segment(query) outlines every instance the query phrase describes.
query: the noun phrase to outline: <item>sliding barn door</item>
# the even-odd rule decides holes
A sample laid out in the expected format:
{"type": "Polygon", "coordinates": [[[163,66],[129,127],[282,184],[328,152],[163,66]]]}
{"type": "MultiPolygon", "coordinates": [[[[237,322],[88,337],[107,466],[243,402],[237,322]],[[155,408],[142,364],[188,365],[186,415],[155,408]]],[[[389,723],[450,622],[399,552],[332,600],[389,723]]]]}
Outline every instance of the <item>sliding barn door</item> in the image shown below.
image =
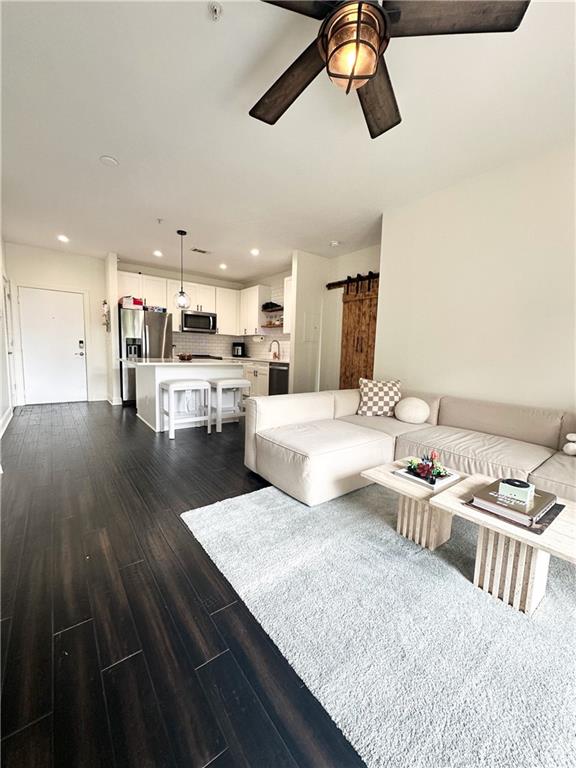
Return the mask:
{"type": "Polygon", "coordinates": [[[345,290],[343,296],[343,311],[341,344],[340,389],[357,388],[360,378],[372,378],[373,374],[378,294],[378,280],[350,284],[345,290]]]}

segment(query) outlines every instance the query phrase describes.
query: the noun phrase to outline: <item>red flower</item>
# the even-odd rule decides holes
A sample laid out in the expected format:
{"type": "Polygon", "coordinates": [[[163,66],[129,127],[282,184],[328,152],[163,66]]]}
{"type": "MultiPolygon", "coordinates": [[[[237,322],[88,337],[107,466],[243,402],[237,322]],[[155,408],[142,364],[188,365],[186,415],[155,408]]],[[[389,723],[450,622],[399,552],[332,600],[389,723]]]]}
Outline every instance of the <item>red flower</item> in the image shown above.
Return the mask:
{"type": "Polygon", "coordinates": [[[438,451],[434,450],[433,449],[430,453],[430,457],[432,461],[436,461],[438,460],[440,455],[439,455],[438,451]]]}

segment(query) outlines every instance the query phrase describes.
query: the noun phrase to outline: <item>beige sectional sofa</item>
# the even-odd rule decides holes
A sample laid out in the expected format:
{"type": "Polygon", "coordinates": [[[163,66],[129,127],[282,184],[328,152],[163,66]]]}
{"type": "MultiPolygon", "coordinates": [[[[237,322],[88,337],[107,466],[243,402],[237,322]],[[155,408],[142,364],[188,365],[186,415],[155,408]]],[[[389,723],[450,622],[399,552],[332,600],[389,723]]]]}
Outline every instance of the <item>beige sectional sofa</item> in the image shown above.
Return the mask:
{"type": "Polygon", "coordinates": [[[390,417],[358,416],[359,390],[341,390],[324,392],[248,398],[246,408],[245,464],[281,490],[311,506],[324,502],[368,484],[359,474],[362,470],[396,459],[412,455],[419,456],[433,448],[439,451],[442,463],[467,473],[478,472],[496,477],[513,477],[527,480],[562,497],[576,500],[576,458],[560,452],[567,433],[576,431],[576,414],[564,411],[413,392],[403,392],[403,396],[412,395],[426,400],[430,407],[429,420],[423,424],[409,424],[390,417]]]}

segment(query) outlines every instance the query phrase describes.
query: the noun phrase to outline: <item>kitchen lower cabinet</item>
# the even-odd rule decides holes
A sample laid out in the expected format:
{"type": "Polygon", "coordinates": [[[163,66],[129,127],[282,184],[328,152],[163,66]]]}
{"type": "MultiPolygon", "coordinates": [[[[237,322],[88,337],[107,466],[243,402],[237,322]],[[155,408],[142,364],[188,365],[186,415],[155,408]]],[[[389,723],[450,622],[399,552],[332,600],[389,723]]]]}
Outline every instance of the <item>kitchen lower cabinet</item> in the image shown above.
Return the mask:
{"type": "Polygon", "coordinates": [[[250,383],[250,396],[267,396],[269,393],[269,365],[266,363],[244,363],[244,376],[250,383]]]}

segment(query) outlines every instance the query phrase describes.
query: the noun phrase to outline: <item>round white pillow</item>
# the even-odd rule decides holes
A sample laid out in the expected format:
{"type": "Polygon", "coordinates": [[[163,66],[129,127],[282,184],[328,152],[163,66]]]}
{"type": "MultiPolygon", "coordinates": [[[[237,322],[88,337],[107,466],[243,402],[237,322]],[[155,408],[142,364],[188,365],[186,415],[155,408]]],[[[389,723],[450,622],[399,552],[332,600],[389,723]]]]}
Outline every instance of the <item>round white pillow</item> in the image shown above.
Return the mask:
{"type": "Polygon", "coordinates": [[[572,456],[576,456],[576,442],[567,442],[563,447],[563,452],[568,455],[572,456]]]}
{"type": "Polygon", "coordinates": [[[394,417],[399,420],[406,423],[419,424],[425,423],[430,414],[430,410],[429,406],[424,400],[413,397],[407,397],[402,399],[395,405],[394,412],[394,417]]]}

